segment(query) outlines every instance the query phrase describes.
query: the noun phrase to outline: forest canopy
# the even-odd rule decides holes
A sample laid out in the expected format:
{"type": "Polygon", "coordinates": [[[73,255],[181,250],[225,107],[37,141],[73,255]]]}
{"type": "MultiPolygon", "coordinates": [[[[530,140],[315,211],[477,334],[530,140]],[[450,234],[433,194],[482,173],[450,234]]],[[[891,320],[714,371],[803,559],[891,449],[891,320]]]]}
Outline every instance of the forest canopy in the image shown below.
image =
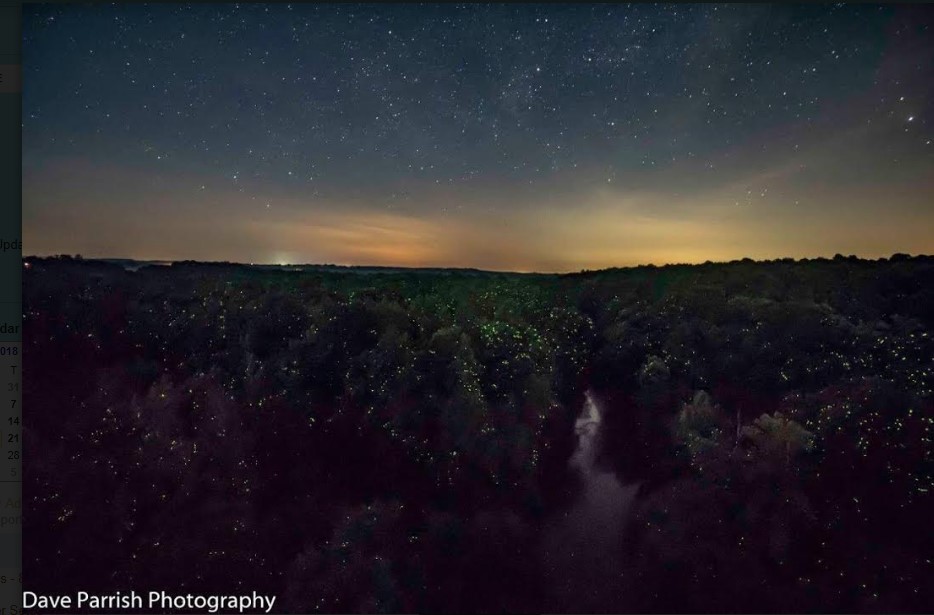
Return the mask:
{"type": "Polygon", "coordinates": [[[24,485],[24,569],[32,591],[113,591],[145,586],[171,591],[252,589],[280,595],[278,606],[290,612],[528,612],[589,607],[611,611],[930,611],[932,448],[934,422],[934,258],[899,255],[874,261],[839,256],[833,259],[747,261],[589,271],[566,275],[488,273],[474,270],[361,270],[330,267],[285,268],[187,262],[140,266],[71,257],[26,258],[24,272],[24,389],[30,408],[26,432],[31,459],[24,485]],[[549,526],[580,496],[580,479],[567,463],[577,445],[573,428],[587,390],[601,399],[605,425],[598,463],[639,490],[621,539],[611,585],[597,604],[556,595],[542,552],[549,526]]]}

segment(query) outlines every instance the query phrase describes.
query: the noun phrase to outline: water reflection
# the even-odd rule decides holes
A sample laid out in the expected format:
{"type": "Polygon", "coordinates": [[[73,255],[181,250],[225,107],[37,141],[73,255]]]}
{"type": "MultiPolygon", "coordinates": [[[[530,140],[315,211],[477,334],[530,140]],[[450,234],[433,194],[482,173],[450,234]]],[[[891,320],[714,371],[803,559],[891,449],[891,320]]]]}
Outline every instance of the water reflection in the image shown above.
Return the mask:
{"type": "Polygon", "coordinates": [[[601,442],[602,412],[598,401],[592,392],[588,390],[580,417],[576,420],[574,428],[578,439],[578,446],[568,463],[579,473],[583,484],[577,501],[555,521],[546,536],[544,547],[546,567],[551,574],[556,603],[554,607],[559,610],[569,608],[582,612],[590,610],[612,610],[618,595],[623,567],[620,558],[622,533],[630,508],[639,488],[637,484],[623,485],[614,473],[600,468],[596,462],[601,442]]]}

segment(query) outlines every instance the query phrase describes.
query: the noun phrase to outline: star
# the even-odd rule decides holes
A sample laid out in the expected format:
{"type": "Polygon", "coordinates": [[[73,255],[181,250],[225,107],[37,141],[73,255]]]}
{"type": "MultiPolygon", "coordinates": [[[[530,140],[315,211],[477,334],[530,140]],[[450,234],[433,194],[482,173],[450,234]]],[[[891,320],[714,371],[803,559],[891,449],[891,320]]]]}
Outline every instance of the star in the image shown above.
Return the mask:
{"type": "MultiPolygon", "coordinates": [[[[37,61],[24,64],[23,120],[24,192],[38,204],[60,201],[53,187],[77,196],[91,180],[66,179],[52,170],[54,161],[74,160],[114,172],[91,183],[102,212],[106,203],[131,201],[128,185],[158,172],[166,201],[182,203],[200,185],[199,212],[222,228],[255,211],[255,204],[283,199],[304,205],[276,208],[283,222],[296,222],[302,208],[343,221],[365,217],[394,194],[406,194],[399,215],[426,227],[440,201],[465,229],[492,229],[484,216],[492,202],[515,218],[518,239],[510,247],[542,254],[538,235],[562,243],[565,230],[578,225],[580,238],[601,218],[591,211],[608,202],[640,203],[630,215],[661,221],[680,216],[715,225],[710,203],[729,203],[730,190],[769,178],[772,198],[825,177],[825,218],[848,221],[836,234],[862,238],[866,224],[833,204],[852,202],[861,213],[875,210],[854,169],[877,168],[880,191],[921,194],[933,162],[912,151],[919,143],[901,138],[926,126],[924,110],[931,107],[929,41],[908,41],[908,26],[923,15],[898,6],[738,7],[700,4],[677,8],[644,4],[588,6],[416,5],[209,5],[184,10],[157,4],[134,10],[113,6],[98,14],[77,6],[24,8],[23,50],[37,61]],[[900,131],[873,130],[883,118],[902,122],[900,131]],[[549,233],[521,231],[549,224],[549,233]],[[61,58],[53,67],[42,58],[61,58]]],[[[487,258],[425,248],[439,261],[487,258]]],[[[626,252],[620,243],[594,251],[611,260],[626,252]]],[[[789,201],[772,212],[784,221],[796,216],[789,201]]],[[[173,223],[182,229],[200,222],[180,216],[173,223]]],[[[899,212],[923,207],[907,196],[899,212]]],[[[737,237],[752,236],[735,220],[737,237]]],[[[413,249],[435,241],[418,237],[413,249]]],[[[252,261],[268,253],[257,248],[252,261]]]]}

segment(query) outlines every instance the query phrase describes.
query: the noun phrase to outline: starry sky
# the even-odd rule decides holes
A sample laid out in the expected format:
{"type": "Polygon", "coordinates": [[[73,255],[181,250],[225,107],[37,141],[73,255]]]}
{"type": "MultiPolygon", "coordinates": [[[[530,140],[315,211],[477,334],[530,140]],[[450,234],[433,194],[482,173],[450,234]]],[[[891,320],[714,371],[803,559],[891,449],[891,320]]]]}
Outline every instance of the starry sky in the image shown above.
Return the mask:
{"type": "Polygon", "coordinates": [[[616,266],[851,254],[874,258],[898,252],[934,254],[934,7],[851,5],[366,5],[264,4],[27,5],[23,5],[23,253],[170,260],[473,267],[496,270],[563,272],[616,266]]]}

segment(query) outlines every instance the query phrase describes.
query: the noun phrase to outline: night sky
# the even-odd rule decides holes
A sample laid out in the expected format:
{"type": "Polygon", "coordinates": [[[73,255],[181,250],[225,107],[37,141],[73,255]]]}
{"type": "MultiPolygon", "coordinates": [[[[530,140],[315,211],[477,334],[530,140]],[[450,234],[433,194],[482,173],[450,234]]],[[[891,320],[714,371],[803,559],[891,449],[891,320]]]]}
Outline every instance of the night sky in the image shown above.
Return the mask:
{"type": "Polygon", "coordinates": [[[865,258],[934,252],[934,7],[714,5],[168,5],[25,5],[23,9],[23,187],[24,253],[165,259],[472,267],[524,271],[568,271],[640,264],[856,254],[865,258]]]}

